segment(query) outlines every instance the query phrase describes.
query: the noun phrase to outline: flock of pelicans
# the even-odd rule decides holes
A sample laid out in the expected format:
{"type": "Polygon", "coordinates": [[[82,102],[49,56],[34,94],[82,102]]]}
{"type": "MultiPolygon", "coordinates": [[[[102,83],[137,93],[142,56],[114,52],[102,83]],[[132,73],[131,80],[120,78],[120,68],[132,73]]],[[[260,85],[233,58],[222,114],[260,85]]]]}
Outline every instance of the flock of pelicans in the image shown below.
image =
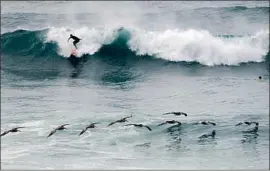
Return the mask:
{"type": "MultiPolygon", "coordinates": [[[[236,126],[238,126],[244,124],[248,125],[255,124],[255,128],[251,131],[253,132],[257,132],[259,124],[258,122],[250,122],[244,121],[246,122],[241,122],[235,125],[236,126]]],[[[61,130],[68,129],[64,126],[71,125],[69,124],[65,124],[61,125],[52,130],[47,137],[47,138],[53,135],[56,131],[61,130]]],[[[110,123],[108,126],[111,126],[117,123],[120,123],[129,122],[127,119],[132,117],[132,115],[125,117],[110,123]]],[[[93,128],[97,127],[95,125],[100,123],[98,122],[94,122],[96,123],[92,123],[86,126],[78,135],[79,136],[86,132],[89,128],[93,128]]],[[[167,124],[175,124],[179,126],[183,123],[180,122],[175,120],[169,120],[157,125],[160,126],[167,124]]],[[[18,129],[22,128],[26,128],[24,127],[16,127],[2,133],[1,136],[1,137],[9,133],[18,132],[22,132],[18,129]]],[[[141,124],[127,124],[123,126],[129,126],[142,127],[140,128],[144,127],[150,131],[152,131],[152,130],[149,126],[141,124]]],[[[210,124],[214,126],[216,125],[216,123],[208,121],[200,121],[193,124],[211,125],[210,124]]],[[[182,115],[187,116],[187,114],[183,112],[167,112],[169,113],[165,113],[162,115],[167,115],[172,114],[178,116],[182,115]]],[[[199,137],[200,138],[202,138],[215,137],[216,133],[216,132],[214,129],[211,134],[205,134],[199,137]]]]}

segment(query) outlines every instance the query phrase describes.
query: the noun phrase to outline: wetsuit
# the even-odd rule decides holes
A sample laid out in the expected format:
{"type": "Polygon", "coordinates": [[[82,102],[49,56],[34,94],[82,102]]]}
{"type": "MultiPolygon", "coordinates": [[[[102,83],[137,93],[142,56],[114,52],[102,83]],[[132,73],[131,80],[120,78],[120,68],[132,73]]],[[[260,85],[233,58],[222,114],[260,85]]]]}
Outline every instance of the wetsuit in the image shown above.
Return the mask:
{"type": "Polygon", "coordinates": [[[68,40],[68,42],[71,37],[74,41],[73,40],[73,44],[77,50],[77,46],[76,45],[81,39],[75,36],[74,36],[71,34],[68,40]]]}

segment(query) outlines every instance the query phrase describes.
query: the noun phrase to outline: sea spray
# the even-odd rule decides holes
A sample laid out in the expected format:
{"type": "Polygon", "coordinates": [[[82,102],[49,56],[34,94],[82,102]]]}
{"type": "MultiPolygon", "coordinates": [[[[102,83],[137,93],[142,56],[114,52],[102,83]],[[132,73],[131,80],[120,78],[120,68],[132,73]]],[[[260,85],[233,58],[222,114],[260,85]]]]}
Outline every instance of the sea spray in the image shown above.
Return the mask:
{"type": "Polygon", "coordinates": [[[47,56],[56,54],[61,57],[69,57],[74,47],[70,39],[68,43],[69,34],[73,34],[82,39],[78,44],[79,49],[77,51],[78,57],[86,54],[92,56],[97,55],[104,46],[111,46],[111,50],[105,55],[121,54],[116,58],[122,58],[126,54],[133,54],[142,57],[146,55],[164,60],[179,62],[197,62],[201,64],[210,66],[219,65],[238,65],[242,63],[253,62],[261,62],[265,61],[265,57],[269,51],[269,31],[265,29],[260,30],[252,35],[228,36],[213,35],[208,30],[188,29],[184,30],[176,29],[169,29],[162,31],[152,31],[134,28],[93,28],[83,27],[79,29],[74,29],[62,27],[58,28],[53,27],[45,30],[35,31],[20,30],[3,34],[1,44],[3,53],[16,54],[22,55],[25,54],[36,56],[45,54],[47,56]],[[121,53],[115,51],[128,51],[131,53],[121,53]],[[24,43],[21,42],[23,37],[24,43]]]}

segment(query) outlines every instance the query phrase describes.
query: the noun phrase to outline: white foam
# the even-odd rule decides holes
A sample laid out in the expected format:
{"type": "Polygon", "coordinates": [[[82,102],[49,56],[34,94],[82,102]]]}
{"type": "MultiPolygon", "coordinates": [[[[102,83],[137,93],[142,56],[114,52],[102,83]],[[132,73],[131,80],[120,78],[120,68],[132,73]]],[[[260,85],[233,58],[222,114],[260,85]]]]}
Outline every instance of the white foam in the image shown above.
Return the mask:
{"type": "MultiPolygon", "coordinates": [[[[177,29],[161,31],[149,31],[133,28],[135,29],[127,29],[131,32],[132,36],[128,43],[130,49],[138,55],[149,55],[166,60],[179,62],[180,61],[192,62],[196,61],[202,64],[210,66],[217,65],[237,65],[244,62],[262,62],[269,49],[269,30],[260,30],[252,36],[248,35],[241,37],[235,37],[227,38],[217,37],[213,35],[206,30],[194,30],[196,29],[181,30],[177,29]]],[[[78,44],[79,48],[78,53],[78,57],[86,53],[91,55],[98,51],[102,46],[102,45],[111,43],[116,37],[115,28],[92,28],[82,27],[84,28],[70,30],[66,28],[51,28],[47,34],[47,41],[56,41],[59,47],[58,54],[68,58],[73,48],[72,39],[68,44],[67,42],[70,32],[83,40],[78,44]]]]}
{"type": "Polygon", "coordinates": [[[104,44],[107,44],[113,41],[114,39],[115,32],[111,30],[95,28],[88,29],[90,28],[85,27],[78,29],[71,29],[63,27],[61,28],[52,28],[48,30],[46,42],[48,42],[52,41],[57,42],[57,43],[59,47],[58,54],[65,57],[69,57],[74,47],[72,43],[73,41],[71,38],[68,43],[69,34],[73,34],[83,40],[76,45],[78,46],[77,55],[80,56],[84,54],[89,54],[91,55],[98,51],[100,47],[104,44]]]}
{"type": "Polygon", "coordinates": [[[188,61],[186,62],[196,61],[202,64],[209,65],[236,65],[242,62],[251,62],[249,61],[259,62],[263,61],[263,56],[267,53],[269,44],[269,30],[262,30],[257,33],[253,36],[248,36],[231,38],[227,38],[216,37],[207,31],[203,30],[197,30],[191,29],[182,31],[177,29],[174,30],[167,30],[163,32],[135,32],[135,33],[129,43],[131,49],[137,53],[138,55],[142,55],[146,54],[150,55],[154,55],[159,58],[165,59],[171,61],[188,61]]]}

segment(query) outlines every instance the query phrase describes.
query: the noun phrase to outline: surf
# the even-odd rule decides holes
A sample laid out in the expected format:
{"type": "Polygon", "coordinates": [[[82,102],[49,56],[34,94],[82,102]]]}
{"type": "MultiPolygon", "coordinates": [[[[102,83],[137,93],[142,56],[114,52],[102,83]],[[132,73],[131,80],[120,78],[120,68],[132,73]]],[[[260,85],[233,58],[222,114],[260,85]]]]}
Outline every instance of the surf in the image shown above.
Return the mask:
{"type": "Polygon", "coordinates": [[[2,39],[1,43],[2,47],[2,52],[4,55],[19,56],[45,57],[54,58],[68,58],[74,48],[72,42],[66,42],[71,33],[83,39],[78,44],[77,57],[86,56],[96,56],[101,57],[111,56],[115,58],[121,58],[129,56],[134,56],[134,58],[145,58],[149,57],[155,60],[161,60],[173,62],[194,62],[207,66],[224,65],[233,66],[251,62],[256,63],[266,62],[269,57],[269,31],[265,29],[260,30],[252,35],[212,35],[209,31],[205,30],[188,29],[184,30],[178,29],[169,29],[162,31],[153,31],[134,28],[124,28],[124,27],[108,29],[109,28],[93,28],[83,27],[78,29],[64,28],[66,27],[57,28],[53,27],[47,29],[31,31],[32,30],[17,30],[12,32],[8,32],[1,35],[2,39]]]}

